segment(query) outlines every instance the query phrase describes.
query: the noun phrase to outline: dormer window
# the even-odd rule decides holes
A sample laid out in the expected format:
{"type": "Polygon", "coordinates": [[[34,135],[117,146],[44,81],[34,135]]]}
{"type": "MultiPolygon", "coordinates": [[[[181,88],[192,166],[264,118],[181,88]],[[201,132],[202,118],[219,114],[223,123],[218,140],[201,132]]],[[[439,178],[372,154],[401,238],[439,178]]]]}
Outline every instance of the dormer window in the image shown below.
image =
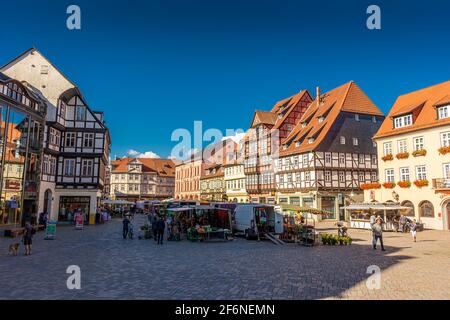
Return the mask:
{"type": "Polygon", "coordinates": [[[322,116],[318,118],[318,122],[321,123],[323,122],[325,118],[322,116]]]}
{"type": "Polygon", "coordinates": [[[355,114],[355,119],[356,121],[360,121],[360,118],[359,114],[355,114]]]}
{"type": "Polygon", "coordinates": [[[412,125],[412,115],[410,114],[407,115],[394,118],[394,128],[400,128],[412,125]]]}
{"type": "Polygon", "coordinates": [[[287,144],[283,144],[283,150],[286,150],[287,148],[287,144]]]}
{"type": "Polygon", "coordinates": [[[449,118],[450,116],[450,105],[446,105],[438,108],[438,119],[442,119],[449,118]]]}
{"type": "Polygon", "coordinates": [[[312,137],[313,138],[308,138],[308,143],[310,144],[314,143],[315,139],[312,137]]]}
{"type": "Polygon", "coordinates": [[[307,123],[306,122],[302,122],[302,126],[301,124],[302,128],[303,128],[307,126],[307,123]]]}
{"type": "Polygon", "coordinates": [[[301,144],[300,141],[297,141],[295,144],[296,147],[300,147],[301,144]]]}

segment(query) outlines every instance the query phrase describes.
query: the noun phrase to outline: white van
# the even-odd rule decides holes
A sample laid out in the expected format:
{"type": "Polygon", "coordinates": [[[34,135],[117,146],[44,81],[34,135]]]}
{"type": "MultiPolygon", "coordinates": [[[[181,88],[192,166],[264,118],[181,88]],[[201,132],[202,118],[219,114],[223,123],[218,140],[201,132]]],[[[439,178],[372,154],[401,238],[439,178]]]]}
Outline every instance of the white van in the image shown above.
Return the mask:
{"type": "Polygon", "coordinates": [[[233,215],[233,230],[237,233],[244,234],[247,239],[262,237],[265,233],[279,234],[283,233],[283,215],[276,212],[273,205],[257,204],[238,204],[233,215]]]}

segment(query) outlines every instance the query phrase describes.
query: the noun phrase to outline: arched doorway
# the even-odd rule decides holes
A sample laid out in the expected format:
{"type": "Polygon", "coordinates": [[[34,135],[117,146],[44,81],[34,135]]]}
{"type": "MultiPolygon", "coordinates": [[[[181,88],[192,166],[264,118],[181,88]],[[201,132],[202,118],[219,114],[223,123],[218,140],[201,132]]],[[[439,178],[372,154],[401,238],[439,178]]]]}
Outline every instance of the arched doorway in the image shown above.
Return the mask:
{"type": "Polygon", "coordinates": [[[401,206],[403,206],[411,208],[411,209],[412,210],[408,211],[407,216],[410,217],[415,217],[415,210],[414,205],[411,201],[407,200],[406,200],[401,203],[401,206]]]}
{"type": "Polygon", "coordinates": [[[442,211],[443,221],[444,225],[443,226],[445,230],[450,230],[450,199],[445,199],[442,205],[442,211]]]}
{"type": "Polygon", "coordinates": [[[48,214],[50,217],[51,212],[52,198],[52,191],[49,189],[47,189],[44,194],[44,201],[43,212],[48,214]]]}

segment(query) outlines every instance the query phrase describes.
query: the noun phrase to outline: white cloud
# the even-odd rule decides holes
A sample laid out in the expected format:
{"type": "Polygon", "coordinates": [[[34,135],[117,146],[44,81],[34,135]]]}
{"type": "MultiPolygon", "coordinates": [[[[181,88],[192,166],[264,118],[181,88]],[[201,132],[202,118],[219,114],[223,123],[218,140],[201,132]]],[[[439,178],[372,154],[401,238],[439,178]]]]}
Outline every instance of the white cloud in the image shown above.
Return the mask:
{"type": "Polygon", "coordinates": [[[127,155],[131,157],[138,158],[159,158],[161,157],[157,154],[151,151],[147,151],[142,153],[133,149],[131,149],[127,151],[127,155]]]}
{"type": "Polygon", "coordinates": [[[222,141],[229,139],[232,139],[235,143],[239,143],[244,137],[245,136],[245,132],[241,132],[243,133],[236,133],[235,135],[225,136],[222,138],[222,141]]]}

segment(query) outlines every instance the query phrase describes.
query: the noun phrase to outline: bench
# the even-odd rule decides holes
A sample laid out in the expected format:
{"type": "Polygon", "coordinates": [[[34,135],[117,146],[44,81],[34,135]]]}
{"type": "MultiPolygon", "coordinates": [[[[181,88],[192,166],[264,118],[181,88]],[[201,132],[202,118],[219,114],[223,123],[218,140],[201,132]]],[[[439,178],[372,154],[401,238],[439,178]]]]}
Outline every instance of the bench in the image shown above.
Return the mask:
{"type": "Polygon", "coordinates": [[[9,237],[13,238],[19,236],[23,234],[25,230],[25,228],[11,228],[9,229],[5,229],[4,231],[4,235],[5,237],[9,237]]]}

